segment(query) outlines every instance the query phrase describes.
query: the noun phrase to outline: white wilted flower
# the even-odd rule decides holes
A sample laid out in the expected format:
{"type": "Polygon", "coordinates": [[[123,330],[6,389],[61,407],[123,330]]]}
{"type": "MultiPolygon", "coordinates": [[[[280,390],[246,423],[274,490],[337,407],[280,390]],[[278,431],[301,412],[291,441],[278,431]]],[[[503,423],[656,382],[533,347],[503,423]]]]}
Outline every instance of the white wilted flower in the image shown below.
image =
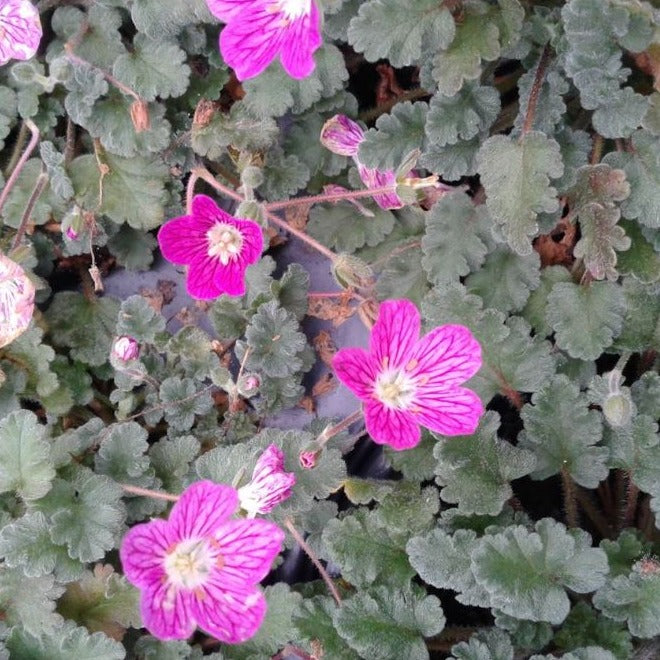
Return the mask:
{"type": "Polygon", "coordinates": [[[34,302],[35,288],[23,269],[5,255],[0,254],[0,348],[9,344],[26,330],[30,323],[34,309],[34,302]]]}

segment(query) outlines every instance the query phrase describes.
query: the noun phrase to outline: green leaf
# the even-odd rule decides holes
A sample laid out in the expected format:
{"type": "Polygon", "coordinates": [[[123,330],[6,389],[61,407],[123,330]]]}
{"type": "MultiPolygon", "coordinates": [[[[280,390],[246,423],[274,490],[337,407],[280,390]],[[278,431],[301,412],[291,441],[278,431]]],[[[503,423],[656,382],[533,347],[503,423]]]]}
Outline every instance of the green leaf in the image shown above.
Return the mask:
{"type": "Polygon", "coordinates": [[[35,415],[28,411],[22,410],[11,413],[0,421],[0,492],[15,491],[23,500],[33,500],[41,498],[50,490],[55,472],[50,456],[46,427],[39,424],[35,415]]]}
{"type": "Polygon", "coordinates": [[[472,572],[470,556],[478,544],[477,535],[472,529],[458,529],[452,536],[437,528],[425,534],[411,538],[406,545],[409,561],[423,581],[439,589],[449,589],[457,592],[456,600],[465,605],[484,607],[489,606],[489,597],[484,588],[478,585],[472,572]]]}
{"type": "Polygon", "coordinates": [[[517,647],[521,647],[526,650],[538,650],[546,647],[552,638],[553,634],[553,630],[549,623],[541,622],[534,622],[512,617],[494,609],[495,621],[495,625],[499,628],[506,630],[509,634],[513,643],[517,647]]]}
{"type": "Polygon", "coordinates": [[[188,435],[172,439],[164,438],[153,444],[149,450],[149,456],[157,478],[161,481],[163,489],[171,493],[177,493],[183,490],[184,479],[190,470],[190,465],[199,454],[200,450],[200,443],[194,436],[188,435]]]}
{"type": "Polygon", "coordinates": [[[648,109],[647,97],[637,93],[629,86],[622,89],[611,89],[609,98],[596,109],[592,116],[592,123],[595,130],[605,138],[614,138],[629,137],[640,125],[648,109]]]}
{"type": "MultiPolygon", "coordinates": [[[[555,69],[551,68],[544,77],[538,93],[536,109],[534,113],[531,129],[550,135],[554,133],[556,125],[560,123],[566,112],[566,106],[562,98],[569,90],[569,85],[563,76],[555,69]]],[[[526,116],[533,84],[538,68],[538,64],[522,75],[518,81],[519,95],[519,111],[514,123],[514,127],[518,132],[522,131],[526,116]]]]}
{"type": "Polygon", "coordinates": [[[419,444],[405,452],[392,450],[390,447],[384,447],[384,456],[386,460],[393,469],[402,473],[405,479],[415,481],[428,481],[432,479],[434,472],[433,449],[436,443],[436,439],[427,431],[422,428],[422,438],[419,444]]]}
{"type": "Polygon", "coordinates": [[[44,141],[39,144],[40,155],[48,173],[50,186],[56,195],[66,200],[74,195],[73,187],[64,167],[64,155],[58,152],[52,142],[44,141]]]}
{"type": "Polygon", "coordinates": [[[631,248],[618,256],[618,270],[623,275],[631,275],[641,282],[648,284],[660,280],[660,256],[654,249],[652,244],[644,237],[639,226],[636,222],[623,220],[618,224],[625,232],[631,243],[631,248]]]}
{"type": "Polygon", "coordinates": [[[612,578],[621,575],[627,575],[635,562],[643,556],[648,550],[647,543],[643,542],[641,537],[641,533],[636,530],[624,530],[616,540],[603,539],[599,545],[607,555],[610,568],[610,577],[612,578]]]}
{"type": "Polygon", "coordinates": [[[296,319],[301,320],[307,312],[308,306],[308,299],[307,295],[310,284],[310,277],[308,272],[299,264],[294,263],[288,265],[286,270],[280,279],[271,283],[271,291],[275,294],[280,305],[290,313],[294,315],[296,319]]]}
{"type": "Polygon", "coordinates": [[[637,219],[641,224],[651,228],[660,228],[660,170],[660,139],[647,131],[639,130],[632,135],[633,152],[613,152],[605,156],[604,162],[614,167],[623,169],[630,184],[631,191],[630,195],[621,205],[623,216],[628,219],[637,219]]]}
{"type": "Polygon", "coordinates": [[[538,287],[540,283],[540,259],[538,253],[534,252],[521,256],[503,246],[497,246],[486,258],[485,262],[481,268],[467,277],[465,283],[467,290],[481,297],[486,307],[491,307],[504,312],[513,312],[521,310],[525,305],[531,291],[538,287]]]}
{"type": "Polygon", "coordinates": [[[610,346],[622,328],[626,306],[623,290],[619,285],[611,282],[593,282],[584,286],[568,282],[558,282],[553,286],[548,298],[546,317],[549,324],[555,332],[555,343],[572,357],[587,360],[593,360],[600,356],[603,351],[610,346]]]}
{"type": "Polygon", "coordinates": [[[414,572],[409,563],[404,549],[405,541],[394,537],[390,530],[378,523],[375,514],[363,509],[359,509],[340,520],[335,518],[330,520],[323,531],[322,540],[331,560],[338,565],[342,573],[342,577],[357,587],[366,587],[374,584],[387,584],[400,588],[408,583],[414,572]]]}
{"type": "Polygon", "coordinates": [[[475,206],[470,198],[463,192],[456,192],[440,198],[426,214],[426,230],[421,243],[423,255],[421,263],[431,282],[437,284],[458,279],[477,269],[483,264],[488,248],[482,239],[486,231],[487,215],[483,206],[475,206]]]}
{"type": "Polygon", "coordinates": [[[428,637],[438,634],[444,627],[445,619],[438,599],[434,596],[424,596],[411,590],[399,590],[392,592],[383,587],[367,592],[361,592],[343,602],[342,606],[336,609],[333,616],[335,626],[340,635],[364,658],[405,658],[409,660],[426,660],[429,656],[423,637],[428,637]]]}
{"type": "Polygon", "coordinates": [[[616,577],[602,587],[594,596],[593,600],[594,606],[600,610],[608,617],[617,621],[626,621],[629,630],[632,635],[643,638],[653,638],[660,634],[660,575],[657,571],[649,573],[644,572],[643,562],[639,562],[633,568],[630,574],[616,577]]]}
{"type": "Polygon", "coordinates": [[[17,109],[17,104],[16,93],[8,87],[4,86],[0,86],[0,118],[0,150],[4,148],[5,144],[5,139],[10,133],[11,127],[14,122],[17,109]]]}
{"type": "Polygon", "coordinates": [[[532,291],[522,312],[523,317],[531,324],[537,334],[545,337],[552,334],[552,329],[548,323],[546,317],[547,298],[555,283],[560,282],[571,282],[572,278],[568,270],[562,266],[549,266],[541,269],[540,274],[540,282],[538,287],[532,291]]]}
{"type": "Polygon", "coordinates": [[[555,625],[561,623],[569,613],[570,603],[565,587],[577,593],[588,593],[603,585],[608,570],[606,555],[602,550],[590,547],[591,539],[587,533],[580,530],[566,530],[565,526],[547,517],[536,523],[534,533],[521,526],[511,526],[504,531],[482,539],[480,545],[472,552],[472,568],[478,583],[488,591],[492,605],[510,616],[537,621],[546,621],[555,625]]]}
{"type": "Polygon", "coordinates": [[[654,372],[646,372],[631,386],[632,395],[639,414],[647,415],[654,419],[660,418],[660,375],[654,372]]]}
{"type": "Polygon", "coordinates": [[[135,0],[131,7],[131,17],[137,29],[155,39],[164,37],[168,38],[176,36],[185,27],[198,22],[213,23],[214,19],[210,13],[205,0],[171,0],[165,4],[158,0],[135,0]]]}
{"type": "Polygon", "coordinates": [[[154,259],[153,251],[157,245],[156,239],[149,233],[137,230],[125,224],[118,228],[120,229],[108,240],[107,247],[111,254],[116,258],[118,265],[133,271],[148,271],[154,259]]]}
{"type": "Polygon", "coordinates": [[[72,357],[92,366],[103,365],[108,359],[114,334],[119,306],[118,300],[108,296],[91,300],[76,292],[64,291],[56,294],[46,313],[51,339],[55,345],[70,348],[72,357]]]}
{"type": "Polygon", "coordinates": [[[452,654],[451,658],[457,660],[513,660],[514,656],[514,648],[508,635],[501,630],[494,629],[481,632],[471,636],[468,642],[461,642],[453,646],[451,650],[452,654]]]}
{"type": "Polygon", "coordinates": [[[568,200],[572,210],[572,214],[578,215],[584,207],[589,207],[593,202],[609,208],[613,207],[615,203],[625,200],[630,194],[631,189],[624,170],[620,169],[615,169],[604,163],[594,165],[586,165],[576,170],[576,182],[568,192],[568,200]]]}
{"type": "Polygon", "coordinates": [[[352,253],[365,245],[374,246],[378,244],[391,232],[395,225],[395,216],[391,211],[383,210],[372,202],[361,202],[373,213],[373,217],[365,217],[357,213],[352,205],[340,202],[334,205],[318,205],[311,208],[307,230],[310,235],[329,247],[341,252],[352,253]]]}
{"type": "Polygon", "coordinates": [[[537,466],[531,477],[538,479],[544,479],[565,470],[579,484],[587,488],[595,488],[608,474],[606,463],[609,453],[606,448],[595,446],[602,438],[602,421],[598,412],[589,408],[586,396],[564,375],[558,375],[551,378],[547,384],[532,396],[532,404],[526,404],[520,412],[525,426],[519,438],[519,446],[531,450],[536,454],[537,466]]]}
{"type": "Polygon", "coordinates": [[[135,92],[145,101],[153,101],[158,97],[162,99],[181,96],[187,90],[190,73],[190,69],[185,62],[186,54],[174,41],[167,41],[160,38],[153,39],[144,34],[138,33],[133,40],[133,47],[130,53],[123,54],[116,59],[113,66],[113,73],[116,78],[135,92]]]}
{"type": "Polygon", "coordinates": [[[221,365],[211,360],[212,352],[212,345],[210,337],[200,327],[189,325],[184,327],[169,339],[165,347],[168,359],[173,364],[177,361],[179,367],[183,368],[186,376],[201,380],[211,375],[212,369],[217,368],[217,376],[225,375],[228,379],[230,375],[221,365]]]}
{"type": "Polygon", "coordinates": [[[501,105],[500,98],[497,90],[492,87],[481,86],[476,83],[466,83],[454,96],[445,96],[440,93],[435,94],[430,103],[425,128],[426,133],[430,143],[435,146],[441,146],[469,140],[489,129],[499,113],[501,105]]]}
{"type": "Polygon", "coordinates": [[[276,145],[268,152],[263,170],[264,182],[259,188],[262,193],[267,200],[276,200],[290,197],[306,185],[310,178],[309,168],[294,154],[285,156],[283,150],[276,145]]]}
{"type": "Polygon", "coordinates": [[[448,181],[456,181],[465,176],[475,175],[477,171],[477,155],[482,142],[482,136],[478,136],[467,141],[461,141],[443,146],[436,144],[431,144],[427,151],[420,157],[420,165],[441,176],[448,181]]]}
{"type": "Polygon", "coordinates": [[[393,534],[403,535],[407,538],[412,534],[419,534],[433,526],[440,504],[437,488],[430,486],[422,488],[419,483],[404,482],[397,482],[392,491],[385,495],[381,503],[375,510],[375,520],[393,534]]]}
{"type": "Polygon", "coordinates": [[[165,319],[161,314],[157,313],[144,297],[140,295],[133,295],[122,302],[119,312],[116,331],[118,335],[126,335],[130,336],[140,343],[154,343],[157,334],[165,330],[165,319]]]}
{"type": "Polygon", "coordinates": [[[103,197],[99,205],[99,186],[100,176],[95,157],[89,154],[76,158],[71,165],[71,175],[80,204],[89,209],[97,209],[118,224],[127,223],[136,229],[145,230],[159,226],[164,221],[164,204],[166,200],[164,181],[168,174],[167,166],[159,160],[137,156],[127,159],[106,152],[102,159],[109,169],[109,173],[104,176],[102,181],[103,197]]]}
{"type": "Polygon", "coordinates": [[[459,440],[441,440],[434,449],[434,456],[437,460],[435,471],[437,476],[436,482],[442,486],[441,496],[444,501],[458,504],[458,512],[465,514],[478,514],[497,515],[513,493],[510,482],[529,474],[536,465],[536,459],[532,452],[516,447],[497,437],[497,431],[500,425],[499,415],[494,412],[487,412],[480,421],[479,426],[473,435],[463,437],[459,440]]]}
{"type": "Polygon", "coordinates": [[[375,61],[386,57],[395,68],[415,64],[425,52],[434,52],[439,48],[446,48],[453,40],[455,33],[454,21],[448,9],[432,0],[419,0],[412,5],[404,0],[370,0],[360,5],[358,15],[351,20],[348,30],[348,40],[357,52],[363,52],[367,61],[375,61]]]}
{"type": "Polygon", "coordinates": [[[242,336],[245,332],[248,322],[247,316],[240,301],[227,295],[223,295],[211,303],[208,313],[212,326],[220,339],[225,340],[232,340],[242,336]]]}
{"type": "Polygon", "coordinates": [[[487,206],[495,222],[502,225],[504,234],[513,250],[522,255],[532,253],[530,238],[539,230],[536,221],[539,212],[551,213],[558,208],[556,190],[548,184],[550,179],[560,177],[564,170],[558,143],[539,132],[529,132],[516,141],[507,136],[496,135],[483,142],[478,155],[478,166],[482,182],[487,194],[487,206]]]}
{"type": "Polygon", "coordinates": [[[177,376],[172,376],[163,380],[160,387],[159,396],[161,402],[164,406],[165,419],[172,428],[178,431],[188,431],[194,424],[196,415],[203,415],[209,412],[214,405],[209,391],[199,390],[192,378],[181,378],[177,376]]]}
{"type": "Polygon", "coordinates": [[[660,349],[660,301],[658,285],[645,285],[631,277],[623,280],[622,287],[626,305],[626,311],[623,326],[614,344],[615,350],[645,351],[650,348],[656,350],[660,349]]]}
{"type": "Polygon", "coordinates": [[[362,164],[383,170],[395,170],[404,160],[408,154],[416,149],[424,149],[425,136],[424,127],[429,105],[423,102],[413,103],[406,101],[395,105],[390,114],[383,114],[377,119],[375,127],[368,130],[359,148],[358,156],[362,164]]]}
{"type": "Polygon", "coordinates": [[[95,103],[98,99],[108,93],[109,87],[101,71],[87,64],[73,63],[64,57],[52,63],[51,69],[57,65],[63,67],[62,76],[66,87],[69,92],[64,101],[65,108],[71,119],[77,124],[85,125],[92,116],[95,103]]]}

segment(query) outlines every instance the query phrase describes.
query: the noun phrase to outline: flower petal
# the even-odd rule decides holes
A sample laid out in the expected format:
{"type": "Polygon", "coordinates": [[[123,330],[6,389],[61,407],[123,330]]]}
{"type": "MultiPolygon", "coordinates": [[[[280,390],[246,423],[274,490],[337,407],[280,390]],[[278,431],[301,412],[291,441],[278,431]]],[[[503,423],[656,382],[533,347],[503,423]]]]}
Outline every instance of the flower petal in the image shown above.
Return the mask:
{"type": "Polygon", "coordinates": [[[164,258],[176,264],[190,264],[196,255],[206,254],[208,250],[207,226],[202,226],[194,216],[182,216],[171,220],[162,225],[158,233],[158,241],[164,258]]]}
{"type": "MultiPolygon", "coordinates": [[[[223,266],[218,258],[204,255],[196,258],[192,261],[188,270],[186,282],[186,289],[189,295],[194,298],[204,300],[210,300],[219,297],[224,291],[222,284],[227,278],[226,273],[227,267],[223,266]]],[[[234,288],[238,287],[237,283],[234,288]]]]}
{"type": "Polygon", "coordinates": [[[202,630],[223,642],[231,644],[241,643],[254,635],[262,623],[267,607],[265,599],[261,592],[255,589],[246,589],[223,580],[220,575],[216,573],[201,589],[200,593],[203,597],[193,597],[191,605],[192,613],[202,630]]]}
{"type": "Polygon", "coordinates": [[[131,528],[123,538],[120,549],[120,558],[125,576],[131,583],[137,586],[146,586],[159,583],[164,574],[164,558],[168,549],[177,542],[178,538],[167,521],[160,519],[155,519],[147,523],[139,524],[131,528]]]}
{"type": "Polygon", "coordinates": [[[415,415],[417,421],[423,426],[435,432],[445,436],[470,435],[476,430],[480,418],[484,411],[483,405],[476,393],[466,388],[457,387],[446,390],[432,390],[426,387],[418,390],[412,404],[418,409],[415,415]]]}
{"type": "Polygon", "coordinates": [[[381,304],[378,318],[372,330],[370,341],[370,350],[375,357],[380,368],[385,367],[394,368],[401,367],[408,363],[413,349],[419,338],[420,326],[420,316],[416,306],[408,300],[388,300],[381,304]]]}
{"type": "Polygon", "coordinates": [[[238,496],[236,490],[230,487],[205,480],[196,482],[187,488],[173,507],[169,517],[169,524],[175,532],[177,540],[212,536],[236,510],[238,506],[238,496]]]}
{"type": "Polygon", "coordinates": [[[286,29],[283,25],[283,13],[269,11],[270,4],[263,2],[251,4],[238,14],[232,17],[231,21],[222,31],[220,35],[220,49],[225,62],[234,70],[237,77],[240,81],[257,76],[266,68],[279,53],[286,34],[286,29]]]}
{"type": "Polygon", "coordinates": [[[239,258],[246,266],[256,262],[261,257],[264,241],[262,228],[255,222],[249,219],[235,218],[229,215],[229,220],[224,220],[234,226],[240,231],[243,239],[239,258]]]}
{"type": "Polygon", "coordinates": [[[177,590],[166,583],[160,583],[143,591],[140,602],[140,608],[143,624],[153,635],[162,640],[186,639],[194,632],[196,625],[191,609],[191,592],[177,590]]]}
{"type": "Polygon", "coordinates": [[[402,208],[405,204],[395,192],[396,182],[396,177],[394,172],[390,170],[382,171],[366,167],[358,163],[358,172],[363,182],[369,189],[393,186],[392,192],[378,194],[373,196],[374,201],[382,208],[386,210],[402,208]]]}
{"type": "Polygon", "coordinates": [[[445,325],[432,330],[418,341],[411,355],[412,364],[416,365],[407,372],[412,377],[418,377],[423,379],[425,383],[424,387],[429,389],[440,388],[445,389],[450,386],[462,384],[474,375],[481,367],[481,346],[467,327],[460,325],[445,325]]]}
{"type": "Polygon", "coordinates": [[[206,3],[211,13],[225,23],[233,19],[247,8],[249,9],[251,5],[257,4],[263,0],[206,0],[206,3]]]}
{"type": "Polygon", "coordinates": [[[199,194],[193,197],[192,204],[192,215],[203,227],[204,232],[217,222],[227,222],[231,224],[236,219],[226,211],[218,206],[216,202],[210,196],[199,194]]]}
{"type": "Polygon", "coordinates": [[[12,59],[27,60],[33,57],[38,49],[42,35],[42,29],[38,9],[28,0],[4,0],[0,5],[0,66],[12,59]]]}
{"type": "Polygon", "coordinates": [[[336,114],[325,122],[321,130],[320,139],[321,144],[335,154],[353,157],[357,155],[361,143],[364,139],[364,132],[359,124],[342,114],[336,114]]]}
{"type": "Polygon", "coordinates": [[[339,380],[345,385],[360,399],[368,399],[372,394],[378,371],[378,365],[374,357],[364,349],[358,348],[345,348],[339,350],[333,358],[332,365],[339,380]]]}
{"type": "Polygon", "coordinates": [[[418,444],[421,434],[418,423],[411,412],[389,408],[379,401],[373,399],[366,402],[364,412],[366,429],[376,444],[386,444],[397,450],[408,449],[418,444]]]}
{"type": "Polygon", "coordinates": [[[255,584],[265,577],[270,570],[273,559],[279,554],[284,538],[284,534],[278,526],[266,520],[244,519],[236,519],[228,521],[220,527],[214,535],[218,545],[218,550],[223,559],[224,564],[219,573],[229,580],[241,583],[255,584]]]}
{"type": "Polygon", "coordinates": [[[315,67],[313,56],[315,50],[319,48],[322,42],[320,31],[320,18],[318,9],[312,0],[310,12],[301,16],[293,21],[288,28],[282,45],[281,56],[282,66],[289,75],[296,79],[303,79],[312,73],[315,67]]]}

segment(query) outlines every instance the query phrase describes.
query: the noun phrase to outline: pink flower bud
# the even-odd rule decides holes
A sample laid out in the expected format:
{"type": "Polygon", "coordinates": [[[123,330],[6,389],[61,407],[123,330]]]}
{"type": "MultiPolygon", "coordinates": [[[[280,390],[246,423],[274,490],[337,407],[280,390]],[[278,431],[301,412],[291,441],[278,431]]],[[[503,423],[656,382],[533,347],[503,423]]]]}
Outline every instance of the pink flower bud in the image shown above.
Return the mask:
{"type": "Polygon", "coordinates": [[[72,227],[68,227],[65,232],[66,236],[69,240],[74,241],[78,239],[79,235],[77,231],[72,227]]]}
{"type": "Polygon", "coordinates": [[[4,255],[0,254],[0,348],[9,344],[27,329],[30,323],[34,309],[34,303],[35,287],[20,266],[4,255]]]}
{"type": "Polygon", "coordinates": [[[364,133],[361,127],[355,122],[344,115],[335,115],[325,122],[321,132],[320,138],[321,144],[334,153],[341,155],[353,157],[357,155],[360,143],[364,140],[364,133]]]}
{"type": "Polygon", "coordinates": [[[114,356],[115,357],[122,361],[128,361],[136,359],[139,355],[139,344],[135,339],[129,336],[124,335],[117,338],[114,343],[112,351],[114,356]]]}
{"type": "Polygon", "coordinates": [[[305,469],[313,469],[316,465],[317,460],[320,453],[319,451],[304,451],[299,454],[299,461],[301,466],[305,469]]]}
{"type": "Polygon", "coordinates": [[[249,398],[254,396],[258,393],[261,383],[261,379],[257,374],[251,373],[247,373],[240,377],[237,383],[237,388],[238,392],[242,397],[249,398]]]}
{"type": "Polygon", "coordinates": [[[242,487],[238,491],[241,508],[248,512],[249,517],[253,517],[258,513],[262,514],[270,512],[277,505],[289,497],[296,480],[295,475],[284,471],[284,454],[276,445],[270,444],[259,458],[254,469],[251,481],[242,487]]]}

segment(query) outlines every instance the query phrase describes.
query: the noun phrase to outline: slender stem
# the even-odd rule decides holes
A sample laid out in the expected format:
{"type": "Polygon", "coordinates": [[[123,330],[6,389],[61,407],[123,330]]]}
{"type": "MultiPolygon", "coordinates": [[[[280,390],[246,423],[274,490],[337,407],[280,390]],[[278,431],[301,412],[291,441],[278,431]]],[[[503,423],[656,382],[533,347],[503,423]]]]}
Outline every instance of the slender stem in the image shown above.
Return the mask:
{"type": "Polygon", "coordinates": [[[618,371],[622,374],[625,367],[632,354],[633,353],[629,351],[625,351],[621,353],[621,354],[614,368],[614,370],[618,371]]]}
{"type": "Polygon", "coordinates": [[[590,158],[590,164],[594,165],[599,163],[601,159],[605,141],[602,135],[596,134],[593,145],[593,147],[590,158]]]}
{"type": "Polygon", "coordinates": [[[187,184],[186,189],[186,211],[187,215],[192,215],[192,201],[194,194],[194,188],[199,176],[196,170],[193,170],[190,174],[187,184]]]}
{"type": "Polygon", "coordinates": [[[578,515],[576,495],[576,487],[565,465],[561,470],[562,485],[567,527],[578,527],[578,515]]]}
{"type": "Polygon", "coordinates": [[[293,524],[290,518],[286,518],[284,523],[288,530],[301,548],[305,552],[319,572],[324,581],[337,604],[337,605],[341,605],[341,598],[335,586],[327,572],[320,561],[293,524]]]}
{"type": "Polygon", "coordinates": [[[263,205],[267,211],[272,211],[303,205],[310,205],[315,203],[332,202],[347,200],[351,200],[396,192],[396,185],[391,185],[361,190],[332,193],[327,193],[319,195],[292,198],[288,200],[274,202],[263,205]]]}
{"type": "Polygon", "coordinates": [[[232,189],[222,184],[206,169],[202,167],[195,167],[191,172],[191,176],[195,175],[198,178],[203,180],[220,192],[224,195],[238,202],[243,202],[244,198],[232,189]]]}
{"type": "Polygon", "coordinates": [[[24,235],[33,210],[36,203],[43,192],[48,182],[49,178],[47,174],[42,170],[38,177],[27,203],[15,236],[12,243],[12,248],[18,247],[24,235]]]}
{"type": "Polygon", "coordinates": [[[349,415],[340,422],[333,426],[326,427],[326,429],[318,436],[316,441],[320,449],[322,447],[333,437],[344,431],[354,423],[363,418],[363,410],[360,408],[349,415]]]}
{"type": "Polygon", "coordinates": [[[179,496],[174,495],[160,491],[156,491],[126,484],[119,484],[120,486],[125,492],[140,496],[150,497],[164,500],[174,502],[178,501],[179,496]]]}
{"type": "Polygon", "coordinates": [[[416,88],[411,90],[410,90],[399,96],[376,107],[361,113],[359,117],[362,121],[369,122],[375,119],[381,115],[390,111],[396,104],[409,100],[414,100],[431,95],[428,91],[422,88],[416,88]]]}
{"type": "Polygon", "coordinates": [[[26,122],[22,122],[13,148],[11,157],[4,171],[5,177],[8,177],[14,169],[19,159],[24,147],[29,131],[26,122]]]}
{"type": "Polygon", "coordinates": [[[539,60],[536,71],[530,94],[521,135],[521,138],[531,131],[533,123],[539,96],[545,76],[550,54],[550,45],[546,44],[539,60]]]}
{"type": "Polygon", "coordinates": [[[632,475],[629,470],[627,473],[628,478],[627,491],[625,503],[625,507],[623,512],[622,523],[623,527],[632,527],[634,524],[634,520],[638,502],[639,489],[632,480],[632,475]]]}
{"type": "Polygon", "coordinates": [[[576,498],[584,512],[603,538],[612,538],[612,529],[602,512],[595,506],[589,493],[580,487],[576,487],[576,498]]]}
{"type": "Polygon", "coordinates": [[[66,144],[64,153],[65,159],[65,164],[69,165],[72,160],[75,153],[76,131],[75,125],[71,119],[67,117],[66,134],[66,144]]]}
{"type": "Polygon", "coordinates": [[[25,124],[31,133],[30,141],[26,149],[18,161],[3,189],[0,193],[0,211],[1,211],[22,169],[36,147],[40,137],[40,133],[38,128],[31,119],[26,119],[25,124]]]}
{"type": "Polygon", "coordinates": [[[123,93],[132,97],[137,101],[142,101],[141,97],[132,89],[120,81],[103,69],[92,64],[86,60],[80,57],[73,52],[73,48],[69,43],[65,44],[65,49],[68,59],[73,62],[84,66],[88,66],[93,69],[101,73],[108,82],[123,93]]]}
{"type": "Polygon", "coordinates": [[[198,391],[191,395],[179,400],[169,402],[165,404],[159,404],[150,408],[143,410],[128,417],[120,421],[125,422],[130,421],[144,415],[164,409],[170,405],[186,403],[209,391],[215,387],[215,384],[211,384],[206,387],[198,391]]]}

